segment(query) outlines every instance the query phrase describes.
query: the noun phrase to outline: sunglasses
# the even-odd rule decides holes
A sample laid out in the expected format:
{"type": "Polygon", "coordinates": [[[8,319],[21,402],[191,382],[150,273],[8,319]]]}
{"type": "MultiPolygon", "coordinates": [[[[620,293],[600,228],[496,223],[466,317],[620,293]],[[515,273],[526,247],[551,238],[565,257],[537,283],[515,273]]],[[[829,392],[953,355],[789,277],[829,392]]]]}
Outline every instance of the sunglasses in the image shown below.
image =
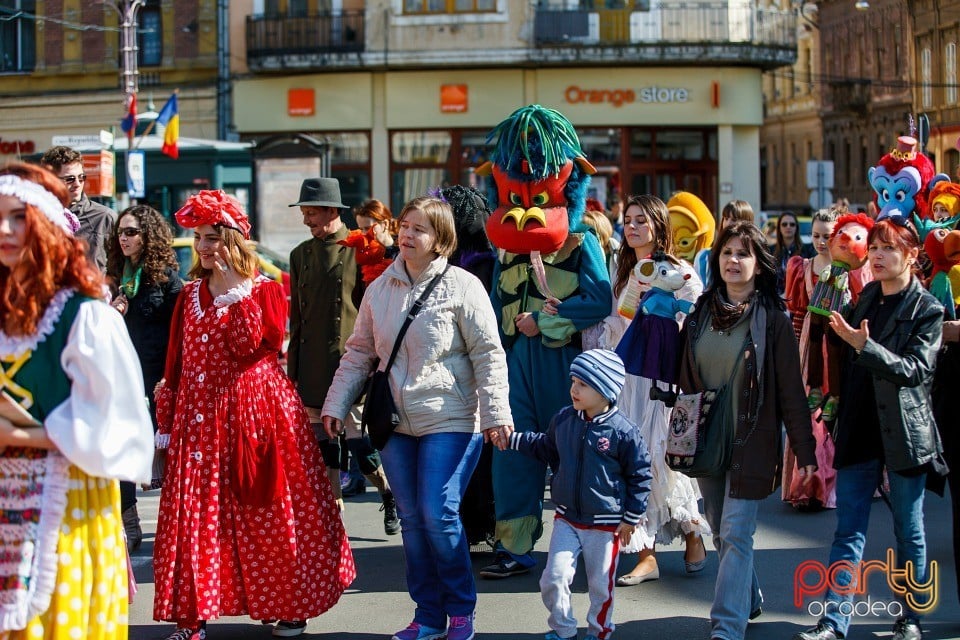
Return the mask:
{"type": "Polygon", "coordinates": [[[790,228],[798,226],[797,225],[797,224],[793,222],[784,222],[779,225],[782,227],[786,227],[790,228]]]}
{"type": "Polygon", "coordinates": [[[140,235],[140,229],[127,227],[128,228],[123,228],[118,230],[119,236],[130,237],[135,237],[140,235]]]}
{"type": "Polygon", "coordinates": [[[59,177],[65,184],[70,185],[75,184],[73,183],[78,182],[82,184],[86,182],[87,176],[84,174],[80,174],[76,176],[71,175],[61,176],[59,177]]]}

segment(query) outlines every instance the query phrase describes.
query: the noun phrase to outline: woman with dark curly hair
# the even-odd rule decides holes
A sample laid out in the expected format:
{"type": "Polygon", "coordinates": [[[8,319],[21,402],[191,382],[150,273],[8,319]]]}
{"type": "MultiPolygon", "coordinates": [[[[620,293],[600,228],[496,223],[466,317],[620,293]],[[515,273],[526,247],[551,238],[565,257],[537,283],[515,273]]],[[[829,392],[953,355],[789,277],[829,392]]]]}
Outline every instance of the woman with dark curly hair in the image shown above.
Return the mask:
{"type": "MultiPolygon", "coordinates": [[[[178,264],[171,245],[172,237],[169,225],[160,213],[146,205],[135,205],[123,211],[114,227],[107,246],[107,277],[117,293],[111,305],[123,315],[128,332],[139,357],[144,383],[150,405],[150,415],[154,416],[153,389],[163,376],[171,318],[177,297],[182,287],[178,272],[178,264]]],[[[137,511],[136,488],[132,482],[121,482],[121,507],[128,548],[131,552],[138,548],[143,539],[137,511]]]]}

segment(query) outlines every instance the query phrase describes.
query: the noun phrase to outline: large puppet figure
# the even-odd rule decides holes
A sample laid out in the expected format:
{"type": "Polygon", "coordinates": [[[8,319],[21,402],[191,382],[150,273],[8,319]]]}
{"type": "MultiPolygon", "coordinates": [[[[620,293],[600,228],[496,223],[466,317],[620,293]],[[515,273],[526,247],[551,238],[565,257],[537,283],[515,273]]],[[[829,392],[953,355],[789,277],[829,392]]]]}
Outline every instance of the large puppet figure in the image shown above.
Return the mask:
{"type": "MultiPolygon", "coordinates": [[[[489,239],[500,251],[491,298],[498,316],[509,369],[510,402],[517,431],[546,432],[553,416],[569,402],[569,366],[580,351],[580,332],[604,319],[612,307],[612,294],[603,253],[596,237],[581,223],[590,175],[596,171],[583,155],[574,127],[561,113],[538,105],[530,105],[516,111],[493,130],[488,138],[496,141],[489,162],[477,169],[479,175],[493,175],[498,190],[498,205],[486,224],[489,239]]],[[[497,561],[481,570],[481,577],[502,578],[528,571],[535,563],[530,551],[542,533],[542,506],[545,466],[514,451],[495,451],[493,466],[494,491],[496,511],[497,561]]]]}
{"type": "Polygon", "coordinates": [[[667,203],[673,235],[674,254],[690,263],[694,264],[697,254],[702,251],[711,247],[714,241],[716,232],[716,220],[707,205],[698,197],[690,192],[681,191],[674,194],[667,203]]]}
{"type": "Polygon", "coordinates": [[[807,383],[810,388],[808,402],[812,413],[823,404],[821,419],[825,422],[833,422],[838,408],[839,397],[842,343],[827,325],[832,311],[842,312],[852,301],[849,272],[863,266],[867,257],[867,237],[874,221],[864,214],[846,214],[839,217],[829,240],[831,265],[821,273],[811,295],[807,309],[810,313],[809,337],[810,345],[807,383]],[[823,348],[817,345],[821,345],[826,337],[828,384],[829,395],[825,404],[823,401],[823,348]]]}
{"type": "Polygon", "coordinates": [[[917,151],[917,140],[911,136],[900,136],[897,141],[897,147],[882,157],[877,166],[868,169],[868,180],[875,193],[875,200],[878,210],[878,220],[891,215],[899,215],[907,218],[914,213],[921,218],[929,217],[928,191],[932,184],[941,179],[948,179],[948,176],[936,176],[933,164],[926,155],[917,151]]]}

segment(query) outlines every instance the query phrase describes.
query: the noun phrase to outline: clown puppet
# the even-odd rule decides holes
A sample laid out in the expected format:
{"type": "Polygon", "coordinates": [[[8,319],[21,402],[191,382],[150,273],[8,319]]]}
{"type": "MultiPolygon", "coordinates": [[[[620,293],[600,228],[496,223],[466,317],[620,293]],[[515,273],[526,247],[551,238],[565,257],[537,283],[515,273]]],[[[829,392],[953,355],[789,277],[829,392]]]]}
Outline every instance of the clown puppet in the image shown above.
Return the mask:
{"type": "MultiPolygon", "coordinates": [[[[581,331],[603,320],[612,308],[612,294],[603,252],[596,237],[582,222],[589,176],[596,171],[584,156],[574,126],[559,112],[535,104],[518,109],[492,131],[488,139],[496,141],[489,161],[477,169],[479,175],[492,175],[497,185],[498,203],[486,226],[488,238],[499,251],[491,297],[498,319],[508,363],[511,407],[517,431],[546,432],[553,416],[570,402],[570,364],[581,351],[581,331]]],[[[484,578],[503,578],[526,572],[535,564],[531,551],[542,533],[542,504],[546,466],[510,450],[494,452],[493,475],[496,516],[496,561],[479,572],[484,578]]]]}
{"type": "Polygon", "coordinates": [[[843,312],[852,300],[849,272],[863,266],[867,257],[867,236],[875,221],[864,214],[845,214],[838,218],[829,242],[831,265],[822,271],[810,297],[807,309],[810,313],[809,338],[810,345],[807,383],[810,388],[808,399],[809,409],[813,412],[822,405],[821,419],[825,422],[831,422],[835,419],[839,403],[839,397],[842,343],[829,328],[830,313],[834,311],[843,312]],[[823,342],[826,338],[828,382],[829,395],[825,403],[823,392],[823,342]]]}

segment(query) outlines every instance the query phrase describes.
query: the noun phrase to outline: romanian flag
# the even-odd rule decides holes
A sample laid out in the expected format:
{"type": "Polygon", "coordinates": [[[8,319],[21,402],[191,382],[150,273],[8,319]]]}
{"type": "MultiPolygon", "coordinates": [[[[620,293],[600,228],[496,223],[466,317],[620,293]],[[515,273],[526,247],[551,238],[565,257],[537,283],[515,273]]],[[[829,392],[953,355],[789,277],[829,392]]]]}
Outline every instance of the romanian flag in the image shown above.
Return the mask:
{"type": "Polygon", "coordinates": [[[156,122],[165,126],[164,140],[161,152],[166,155],[175,159],[179,157],[179,153],[177,144],[179,136],[179,112],[178,107],[177,92],[174,92],[163,107],[159,113],[156,122]]]}
{"type": "Polygon", "coordinates": [[[121,120],[121,129],[127,135],[129,143],[128,148],[132,149],[134,136],[136,132],[137,116],[137,98],[135,93],[131,93],[128,98],[127,113],[121,120]]]}

